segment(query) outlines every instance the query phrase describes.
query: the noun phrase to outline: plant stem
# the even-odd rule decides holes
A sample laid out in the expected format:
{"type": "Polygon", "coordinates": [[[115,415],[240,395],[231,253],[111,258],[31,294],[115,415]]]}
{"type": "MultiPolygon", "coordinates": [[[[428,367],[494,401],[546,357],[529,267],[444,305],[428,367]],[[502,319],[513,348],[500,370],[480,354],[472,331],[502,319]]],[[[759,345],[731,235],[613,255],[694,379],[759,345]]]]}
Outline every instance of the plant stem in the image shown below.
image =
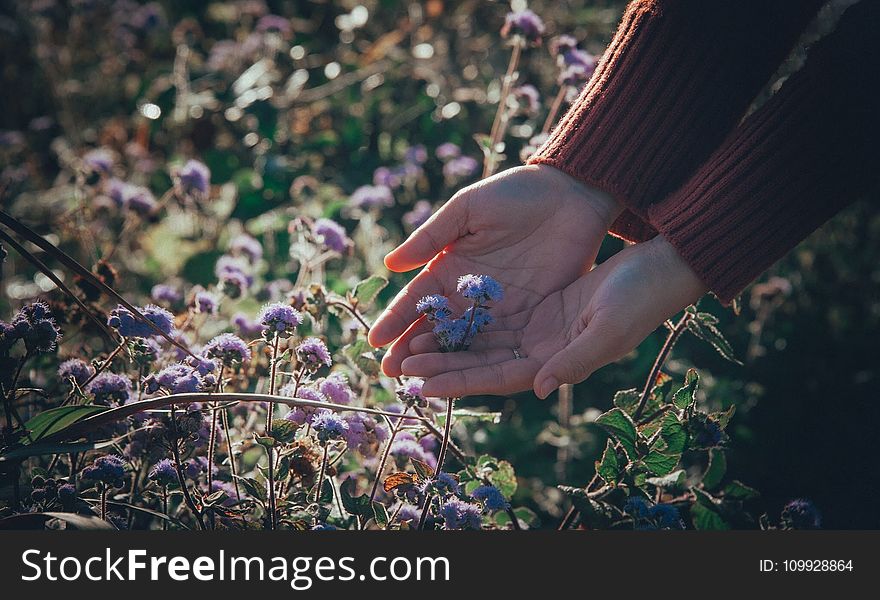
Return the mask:
{"type": "Polygon", "coordinates": [[[493,123],[490,135],[489,150],[484,160],[484,169],[481,177],[485,178],[493,174],[496,166],[495,161],[495,148],[503,137],[508,119],[507,100],[522,51],[522,43],[515,40],[506,73],[502,82],[502,89],[500,94],[498,108],[493,123]]]}
{"type": "MultiPolygon", "coordinates": [[[[163,513],[168,517],[168,492],[167,485],[162,485],[162,499],[163,513]]],[[[163,531],[167,531],[168,527],[168,521],[163,519],[162,527],[163,531]]]]}
{"type": "MultiPolygon", "coordinates": [[[[444,433],[437,461],[437,466],[435,470],[435,474],[439,475],[442,471],[448,449],[451,432],[452,415],[454,406],[455,398],[449,397],[447,401],[446,421],[444,425],[444,433]]],[[[423,531],[431,504],[429,496],[425,500],[425,505],[419,520],[418,529],[423,531]]]]}
{"type": "Polygon", "coordinates": [[[403,424],[404,420],[403,416],[408,412],[409,407],[406,407],[403,412],[401,417],[397,421],[393,427],[388,441],[381,456],[369,498],[372,503],[376,495],[378,487],[388,459],[392,445],[403,424]]]}
{"type": "Polygon", "coordinates": [[[326,470],[328,458],[328,448],[329,444],[325,443],[323,450],[323,456],[319,476],[317,482],[315,496],[314,500],[317,504],[320,500],[324,478],[326,470]]]}
{"type": "MultiPolygon", "coordinates": [[[[268,496],[269,524],[270,530],[274,530],[276,522],[276,506],[274,472],[274,452],[272,447],[267,447],[268,466],[267,470],[268,478],[268,496]]],[[[271,368],[270,369],[270,395],[275,395],[276,387],[278,355],[279,345],[280,338],[276,335],[273,344],[271,368]]],[[[266,435],[271,436],[273,420],[274,403],[269,401],[268,406],[266,429],[266,435]]]]}
{"type": "Polygon", "coordinates": [[[669,334],[656,359],[646,382],[636,409],[633,414],[633,420],[637,421],[644,410],[651,392],[655,385],[656,379],[660,372],[677,340],[683,332],[690,318],[690,313],[686,312],[678,322],[677,322],[669,334]]]}
{"type": "Polygon", "coordinates": [[[567,92],[567,87],[563,85],[560,88],[552,104],[547,117],[542,128],[542,133],[547,134],[549,133],[555,121],[563,102],[564,102],[567,92]]]}
{"type": "Polygon", "coordinates": [[[107,496],[108,488],[103,484],[101,489],[100,508],[100,515],[102,520],[107,520],[107,496]]]}
{"type": "Polygon", "coordinates": [[[178,444],[179,438],[179,433],[176,421],[176,413],[175,404],[170,405],[172,434],[173,438],[170,445],[178,477],[179,484],[183,493],[184,499],[187,505],[196,518],[198,526],[202,530],[207,530],[201,512],[196,505],[188,489],[183,471],[178,444]]]}

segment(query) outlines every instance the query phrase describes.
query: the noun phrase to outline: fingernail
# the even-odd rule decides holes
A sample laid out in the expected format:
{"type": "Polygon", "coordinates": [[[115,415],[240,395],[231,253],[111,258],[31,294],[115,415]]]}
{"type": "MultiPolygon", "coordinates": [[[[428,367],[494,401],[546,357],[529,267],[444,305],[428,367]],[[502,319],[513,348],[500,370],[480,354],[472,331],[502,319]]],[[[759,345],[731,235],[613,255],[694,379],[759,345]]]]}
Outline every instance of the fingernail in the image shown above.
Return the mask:
{"type": "Polygon", "coordinates": [[[539,395],[541,399],[546,399],[553,391],[559,387],[559,384],[556,378],[551,376],[544,380],[541,384],[539,388],[539,395]]]}

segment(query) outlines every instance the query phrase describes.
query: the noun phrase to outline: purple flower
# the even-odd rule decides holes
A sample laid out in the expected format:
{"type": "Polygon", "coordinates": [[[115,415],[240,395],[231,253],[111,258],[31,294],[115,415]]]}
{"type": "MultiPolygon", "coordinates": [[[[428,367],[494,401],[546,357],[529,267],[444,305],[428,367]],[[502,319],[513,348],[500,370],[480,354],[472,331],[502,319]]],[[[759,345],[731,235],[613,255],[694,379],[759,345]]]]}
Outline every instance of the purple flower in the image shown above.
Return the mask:
{"type": "Polygon", "coordinates": [[[276,335],[282,338],[289,337],[303,321],[302,314],[291,306],[280,302],[276,302],[264,306],[258,318],[259,321],[263,327],[263,335],[268,340],[272,340],[276,335]]]}
{"type": "Polygon", "coordinates": [[[221,361],[225,366],[230,367],[236,364],[248,361],[251,357],[251,352],[246,343],[242,339],[235,335],[230,333],[223,333],[213,338],[204,346],[203,351],[204,355],[208,358],[215,358],[221,361]]]}
{"type": "Polygon", "coordinates": [[[144,389],[148,394],[152,394],[163,388],[173,394],[205,391],[205,383],[197,370],[191,366],[181,363],[176,363],[166,367],[154,375],[150,375],[144,379],[144,389]]]}
{"type": "Polygon", "coordinates": [[[118,208],[123,208],[125,205],[127,200],[128,188],[132,186],[129,184],[116,178],[112,178],[107,183],[106,188],[106,192],[109,197],[118,208]]]}
{"type": "Polygon", "coordinates": [[[82,360],[77,358],[72,358],[60,363],[58,370],[58,376],[66,381],[72,379],[78,385],[84,384],[94,372],[93,366],[82,360]]]}
{"type": "Polygon", "coordinates": [[[193,305],[197,312],[200,313],[213,315],[217,314],[219,307],[219,300],[216,295],[213,294],[204,290],[200,290],[194,295],[193,305]]]}
{"type": "Polygon", "coordinates": [[[163,459],[153,466],[149,473],[148,478],[163,487],[179,483],[177,472],[174,463],[168,459],[163,459]]]}
{"type": "Polygon", "coordinates": [[[441,321],[449,318],[451,311],[449,307],[448,300],[445,296],[434,294],[424,297],[416,303],[417,313],[426,315],[427,320],[432,321],[441,321]]]}
{"type": "Polygon", "coordinates": [[[544,32],[545,28],[543,21],[532,11],[527,9],[521,11],[508,13],[505,18],[505,22],[501,30],[502,37],[506,38],[512,35],[522,37],[526,43],[535,45],[540,44],[541,38],[544,32]]]}
{"type": "Polygon", "coordinates": [[[203,197],[209,192],[210,186],[210,178],[211,174],[209,168],[203,163],[197,160],[191,159],[176,172],[178,184],[184,193],[203,197]]]}
{"type": "Polygon", "coordinates": [[[256,30],[261,33],[277,33],[286,38],[291,34],[291,25],[289,20],[280,16],[272,14],[268,14],[261,17],[257,23],[256,30]]]}
{"type": "Polygon", "coordinates": [[[389,435],[386,427],[378,423],[371,415],[359,412],[351,412],[344,417],[349,426],[344,436],[349,447],[356,450],[366,457],[373,456],[377,453],[379,444],[387,439],[389,435]]]}
{"type": "Polygon", "coordinates": [[[352,244],[351,240],[347,235],[345,229],[340,225],[331,219],[321,218],[315,221],[312,227],[312,232],[321,243],[327,248],[343,255],[352,244]]]}
{"type": "Polygon", "coordinates": [[[251,278],[242,271],[234,270],[227,270],[220,273],[219,277],[218,286],[226,296],[232,299],[237,299],[243,296],[247,292],[250,287],[251,278]]]}
{"type": "Polygon", "coordinates": [[[156,284],[151,291],[151,298],[156,302],[162,302],[171,305],[175,305],[182,301],[184,295],[176,288],[167,284],[156,284]]]}
{"type": "MultiPolygon", "coordinates": [[[[152,327],[137,318],[133,313],[121,305],[111,312],[107,325],[117,330],[122,337],[150,337],[158,334],[152,327]]],[[[174,329],[174,317],[168,310],[151,304],[140,308],[139,312],[151,322],[161,331],[166,334],[170,334],[174,329]]]]}
{"type": "Polygon", "coordinates": [[[501,285],[488,275],[475,275],[469,274],[460,277],[458,281],[457,291],[465,297],[477,303],[482,304],[489,301],[500,301],[503,297],[503,289],[501,285]]]}
{"type": "Polygon", "coordinates": [[[480,485],[471,494],[473,498],[481,502],[487,513],[494,513],[507,508],[508,504],[503,495],[497,487],[490,485],[480,485]]]}
{"type": "Polygon", "coordinates": [[[453,320],[446,320],[438,321],[432,331],[442,350],[447,351],[454,351],[461,347],[467,346],[466,339],[468,332],[468,322],[460,318],[453,320]]]}
{"type": "Polygon", "coordinates": [[[355,396],[354,392],[351,389],[345,376],[338,372],[331,374],[319,382],[318,389],[329,401],[336,404],[345,405],[351,404],[355,396]]]}
{"type": "Polygon", "coordinates": [[[64,506],[72,504],[76,497],[76,490],[75,486],[69,483],[66,483],[58,487],[57,494],[59,500],[64,506]]]}
{"type": "Polygon", "coordinates": [[[249,338],[255,337],[261,333],[262,329],[262,325],[258,322],[249,318],[248,316],[240,312],[234,315],[231,319],[232,324],[242,336],[249,338]]]}
{"type": "Polygon", "coordinates": [[[401,385],[397,387],[396,392],[397,396],[404,405],[409,406],[427,407],[427,401],[422,392],[422,388],[424,384],[424,380],[417,378],[409,378],[401,385]]]}
{"type": "Polygon", "coordinates": [[[326,345],[321,339],[314,337],[310,337],[305,339],[297,346],[295,350],[298,361],[310,372],[315,373],[322,365],[328,367],[332,365],[332,360],[328,349],[326,345]]]}
{"type": "MultiPolygon", "coordinates": [[[[316,415],[327,411],[326,410],[311,406],[296,406],[284,416],[285,419],[301,425],[307,423],[311,423],[316,415]]],[[[294,397],[293,393],[295,385],[291,383],[284,386],[280,391],[281,395],[319,402],[326,402],[326,398],[319,392],[311,387],[300,386],[294,397]]]]}
{"type": "Polygon", "coordinates": [[[232,239],[229,246],[229,252],[234,256],[245,256],[251,264],[255,264],[262,258],[263,252],[262,244],[255,238],[246,234],[240,234],[232,239]]]}
{"type": "Polygon", "coordinates": [[[679,511],[676,507],[669,504],[660,503],[655,505],[648,510],[648,518],[654,522],[659,529],[673,529],[677,530],[684,529],[684,524],[681,518],[679,511]]]}
{"type": "Polygon", "coordinates": [[[27,351],[32,354],[49,352],[54,350],[61,336],[61,332],[52,316],[48,305],[42,302],[34,302],[22,307],[15,316],[10,326],[4,327],[3,337],[5,341],[0,341],[0,351],[5,347],[10,347],[18,339],[23,340],[27,351]]]}
{"type": "Polygon", "coordinates": [[[429,219],[433,212],[433,206],[428,200],[419,200],[414,205],[412,209],[403,215],[402,220],[408,230],[413,230],[419,227],[429,219]]]}
{"type": "Polygon", "coordinates": [[[794,529],[821,529],[821,515],[817,508],[810,500],[802,499],[795,499],[786,504],[782,512],[782,517],[783,523],[787,528],[794,529]]]}
{"type": "Polygon", "coordinates": [[[555,57],[563,57],[565,53],[577,48],[578,42],[573,36],[563,34],[552,39],[548,45],[548,49],[551,55],[555,57]]]}
{"type": "Polygon", "coordinates": [[[558,81],[561,86],[566,86],[578,88],[589,79],[592,74],[592,69],[589,69],[583,65],[577,64],[572,64],[563,68],[558,77],[558,81]]]}
{"type": "Polygon", "coordinates": [[[385,187],[395,189],[401,186],[403,182],[403,173],[401,173],[399,169],[391,169],[382,165],[374,171],[373,178],[373,184],[376,186],[385,187]]]}
{"type": "Polygon", "coordinates": [[[349,200],[349,204],[351,207],[365,211],[393,206],[394,202],[391,189],[385,186],[361,186],[354,191],[349,200]]]}
{"type": "Polygon", "coordinates": [[[440,145],[435,149],[435,154],[438,159],[445,162],[446,161],[457,157],[461,155],[461,150],[459,146],[453,143],[448,142],[440,145]]]}
{"type": "Polygon", "coordinates": [[[113,455],[108,455],[97,458],[91,465],[84,468],[81,473],[83,479],[96,481],[112,487],[122,487],[125,473],[125,462],[121,457],[113,455]]]}
{"type": "Polygon", "coordinates": [[[416,506],[409,504],[404,504],[397,512],[397,521],[414,526],[419,522],[421,514],[421,510],[416,506]]]}
{"type": "Polygon", "coordinates": [[[101,404],[109,405],[114,402],[120,404],[124,404],[129,401],[131,389],[131,383],[126,377],[110,372],[102,372],[95,377],[87,386],[86,391],[93,396],[96,403],[101,404]]]}
{"type": "Polygon", "coordinates": [[[442,505],[439,510],[439,515],[443,519],[445,529],[452,530],[457,530],[470,529],[477,530],[481,529],[482,519],[480,507],[478,505],[465,502],[456,498],[451,498],[442,505]]]}
{"type": "Polygon", "coordinates": [[[434,467],[436,464],[436,457],[425,450],[411,433],[407,432],[401,432],[395,438],[390,450],[390,454],[396,458],[402,463],[406,463],[413,458],[434,467]]]}
{"type": "Polygon", "coordinates": [[[460,487],[458,481],[449,473],[442,472],[426,480],[420,486],[421,493],[431,493],[443,496],[450,494],[456,495],[460,494],[460,487]]]}
{"type": "Polygon", "coordinates": [[[147,216],[153,213],[156,209],[158,205],[154,196],[148,188],[141,186],[134,186],[128,185],[125,191],[124,200],[124,204],[126,208],[142,216],[147,216]]]}
{"type": "Polygon", "coordinates": [[[482,332],[486,326],[490,325],[494,320],[486,309],[478,307],[475,313],[473,307],[466,310],[461,319],[467,323],[472,323],[472,329],[469,333],[472,335],[475,333],[482,332]],[[473,321],[471,321],[471,313],[474,313],[473,321]]]}
{"type": "Polygon", "coordinates": [[[153,338],[135,338],[130,341],[129,346],[134,361],[139,365],[148,365],[158,360],[161,351],[161,347],[157,341],[153,338]]]}
{"type": "Polygon", "coordinates": [[[532,115],[537,114],[541,107],[540,100],[540,95],[538,91],[533,85],[527,84],[516,87],[512,92],[514,99],[518,102],[520,112],[527,115],[532,115]]]}
{"type": "Polygon", "coordinates": [[[426,162],[428,157],[426,149],[424,145],[418,144],[408,148],[405,152],[404,160],[409,163],[420,165],[426,162]]]}
{"type": "Polygon", "coordinates": [[[109,174],[114,166],[114,156],[112,152],[105,148],[99,148],[88,151],[83,157],[83,163],[87,169],[98,173],[109,174]]]}
{"type": "Polygon", "coordinates": [[[323,445],[331,441],[343,438],[349,427],[349,423],[339,415],[330,411],[325,411],[315,416],[311,424],[312,428],[316,432],[318,441],[323,445]]]}
{"type": "Polygon", "coordinates": [[[475,174],[479,167],[479,163],[471,157],[467,156],[461,156],[452,159],[446,162],[443,168],[444,177],[449,180],[454,181],[466,178],[475,174]]]}

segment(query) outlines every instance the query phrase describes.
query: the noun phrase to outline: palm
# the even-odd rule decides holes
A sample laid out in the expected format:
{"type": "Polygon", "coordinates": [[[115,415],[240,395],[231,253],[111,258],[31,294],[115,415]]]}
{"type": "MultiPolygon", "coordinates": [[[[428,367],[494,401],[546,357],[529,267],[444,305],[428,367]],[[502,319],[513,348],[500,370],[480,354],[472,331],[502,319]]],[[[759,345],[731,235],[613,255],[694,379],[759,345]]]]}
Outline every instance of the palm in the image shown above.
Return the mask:
{"type": "Polygon", "coordinates": [[[397,297],[377,322],[371,335],[371,342],[379,346],[397,338],[383,365],[387,374],[398,375],[401,361],[410,355],[409,340],[430,328],[428,324],[416,320],[415,303],[422,296],[436,292],[448,296],[454,308],[462,310],[466,307],[456,291],[458,277],[468,273],[490,275],[504,286],[505,298],[492,308],[497,327],[512,328],[550,295],[574,281],[592,264],[608,226],[609,215],[596,207],[588,189],[555,170],[530,167],[511,170],[477,185],[452,202],[458,204],[438,213],[433,219],[445,221],[451,241],[440,240],[429,224],[421,243],[427,246],[409,251],[414,256],[395,257],[396,253],[408,251],[406,245],[388,257],[389,267],[405,271],[430,260],[425,268],[397,297]]]}

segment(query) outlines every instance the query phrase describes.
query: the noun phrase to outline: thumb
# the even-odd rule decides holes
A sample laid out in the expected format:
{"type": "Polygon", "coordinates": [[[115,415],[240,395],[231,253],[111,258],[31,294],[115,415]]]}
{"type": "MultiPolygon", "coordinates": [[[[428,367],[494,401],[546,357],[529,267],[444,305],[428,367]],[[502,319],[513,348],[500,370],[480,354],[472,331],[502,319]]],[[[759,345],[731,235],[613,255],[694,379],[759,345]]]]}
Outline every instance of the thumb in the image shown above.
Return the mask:
{"type": "Polygon", "coordinates": [[[615,334],[606,322],[594,317],[583,331],[564,348],[552,356],[541,368],[534,378],[533,387],[538,398],[545,399],[563,383],[578,383],[588,378],[594,371],[624,355],[626,351],[620,335],[615,334]]]}
{"type": "Polygon", "coordinates": [[[465,194],[458,194],[451,199],[436,213],[432,217],[409,236],[403,243],[388,254],[385,258],[385,264],[391,271],[398,272],[413,270],[425,264],[467,232],[467,202],[465,194]]]}

